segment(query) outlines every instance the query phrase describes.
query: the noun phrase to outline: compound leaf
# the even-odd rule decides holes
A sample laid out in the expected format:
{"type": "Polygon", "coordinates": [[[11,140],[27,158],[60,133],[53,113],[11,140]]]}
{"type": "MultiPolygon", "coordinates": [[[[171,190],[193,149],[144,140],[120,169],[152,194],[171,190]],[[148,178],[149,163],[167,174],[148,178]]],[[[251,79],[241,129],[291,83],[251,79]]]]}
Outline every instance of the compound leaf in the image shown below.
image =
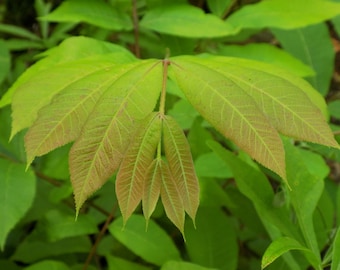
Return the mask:
{"type": "Polygon", "coordinates": [[[185,210],[194,221],[199,203],[199,186],[188,142],[182,130],[175,120],[170,116],[165,116],[163,124],[163,134],[165,153],[166,159],[167,159],[172,176],[175,181],[183,201],[183,205],[185,210]]]}
{"type": "MultiPolygon", "coordinates": [[[[162,121],[158,113],[153,113],[143,120],[141,124],[138,128],[135,135],[132,138],[131,143],[122,161],[116,179],[116,192],[118,201],[125,224],[143,197],[143,189],[147,176],[148,169],[153,162],[156,150],[161,138],[161,127],[162,121]]],[[[153,192],[151,186],[149,197],[153,193],[157,193],[157,191],[153,192]]],[[[152,201],[151,203],[151,209],[154,208],[152,201]]]]}

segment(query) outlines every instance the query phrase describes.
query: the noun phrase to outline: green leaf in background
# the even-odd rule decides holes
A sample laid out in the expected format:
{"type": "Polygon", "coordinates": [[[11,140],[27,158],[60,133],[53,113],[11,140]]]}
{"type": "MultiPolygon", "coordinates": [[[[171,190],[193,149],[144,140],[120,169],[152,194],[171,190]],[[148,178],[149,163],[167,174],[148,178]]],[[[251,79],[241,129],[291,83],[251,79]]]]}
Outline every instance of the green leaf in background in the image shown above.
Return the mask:
{"type": "Polygon", "coordinates": [[[302,251],[305,256],[309,259],[315,269],[319,269],[319,263],[317,258],[313,252],[309,249],[300,244],[299,242],[292,238],[288,237],[282,237],[273,241],[270,245],[266,250],[262,258],[261,266],[261,270],[265,268],[272,263],[272,262],[285,253],[291,250],[298,250],[302,251]]]}
{"type": "Polygon", "coordinates": [[[237,268],[238,246],[235,232],[231,220],[229,220],[224,212],[218,208],[204,207],[200,207],[197,214],[196,221],[196,230],[190,223],[185,229],[187,241],[186,242],[186,247],[191,261],[200,265],[207,267],[216,268],[222,270],[232,270],[237,268]]]}
{"type": "Polygon", "coordinates": [[[106,256],[106,257],[108,265],[108,270],[151,270],[152,268],[135,263],[121,258],[109,255],[106,256]]]}
{"type": "Polygon", "coordinates": [[[40,41],[40,38],[36,35],[29,31],[21,27],[20,27],[13,25],[4,24],[0,23],[0,32],[1,32],[24,38],[30,40],[40,41]]]}
{"type": "Polygon", "coordinates": [[[49,14],[40,18],[41,20],[45,20],[55,22],[84,22],[107,29],[114,30],[132,30],[132,22],[130,18],[126,13],[120,12],[107,3],[101,0],[88,0],[84,1],[80,0],[68,0],[70,1],[65,1],[53,11],[49,14]]]}
{"type": "Polygon", "coordinates": [[[23,73],[20,77],[10,88],[0,100],[0,108],[11,103],[13,94],[20,86],[35,75],[40,73],[44,70],[48,70],[57,65],[77,60],[84,58],[92,57],[98,55],[113,53],[124,54],[127,58],[134,59],[134,57],[129,51],[122,47],[111,43],[97,40],[92,38],[79,36],[81,37],[71,37],[64,40],[58,47],[54,47],[40,55],[46,57],[39,61],[32,66],[23,73]]]}
{"type": "Polygon", "coordinates": [[[330,115],[338,119],[340,119],[340,100],[336,100],[334,101],[333,101],[329,103],[328,102],[328,107],[330,115]]]}
{"type": "Polygon", "coordinates": [[[173,107],[168,111],[168,115],[169,115],[173,116],[181,127],[183,129],[190,129],[195,119],[199,114],[191,104],[187,101],[183,99],[180,99],[179,101],[175,103],[173,107]]]}
{"type": "Polygon", "coordinates": [[[10,69],[11,59],[10,53],[6,44],[4,40],[0,39],[0,84],[3,82],[7,75],[10,69]]]}
{"type": "Polygon", "coordinates": [[[299,29],[296,29],[288,31],[276,29],[272,29],[272,31],[282,46],[284,50],[303,62],[304,63],[309,66],[315,71],[316,75],[308,80],[321,94],[325,96],[329,90],[331,79],[333,75],[333,65],[335,57],[333,46],[328,28],[324,22],[320,24],[314,25],[299,29]]]}
{"type": "Polygon", "coordinates": [[[160,266],[169,260],[181,260],[179,252],[169,236],[163,229],[152,220],[149,220],[148,229],[146,232],[145,227],[145,220],[142,216],[136,215],[132,215],[123,230],[123,219],[120,217],[110,224],[109,231],[112,235],[134,253],[142,258],[146,261],[154,264],[160,266]]]}
{"type": "Polygon", "coordinates": [[[24,216],[31,206],[35,197],[36,185],[36,179],[33,171],[29,170],[25,173],[25,165],[14,163],[4,159],[0,159],[0,218],[1,222],[0,231],[0,249],[4,249],[6,239],[9,232],[24,216]]]}
{"type": "Polygon", "coordinates": [[[310,248],[320,261],[319,249],[313,223],[313,212],[314,212],[324,187],[323,179],[328,173],[328,168],[321,156],[301,150],[293,146],[289,140],[284,140],[284,143],[286,151],[287,179],[292,189],[289,192],[290,199],[295,211],[295,213],[303,234],[308,248],[310,248]]]}
{"type": "Polygon", "coordinates": [[[42,227],[41,229],[45,231],[49,241],[54,242],[69,237],[73,237],[83,235],[94,234],[98,232],[98,230],[95,221],[91,219],[91,217],[84,215],[79,216],[76,221],[73,214],[67,214],[59,210],[53,209],[46,213],[45,217],[42,221],[42,227]]]}
{"type": "Polygon", "coordinates": [[[232,174],[230,169],[221,158],[216,155],[215,153],[211,152],[209,153],[203,154],[199,156],[195,162],[195,166],[197,175],[200,177],[208,177],[219,178],[223,178],[223,179],[232,177],[232,174]]]}
{"type": "Polygon", "coordinates": [[[333,254],[332,259],[331,270],[339,270],[340,268],[340,229],[338,228],[336,235],[333,242],[333,254]]]}
{"type": "Polygon", "coordinates": [[[173,261],[169,261],[165,263],[160,270],[217,270],[217,268],[208,268],[195,264],[187,262],[173,261]]]}
{"type": "Polygon", "coordinates": [[[213,141],[209,141],[208,144],[211,149],[222,158],[225,163],[229,166],[233,173],[237,185],[241,193],[242,193],[251,200],[258,214],[263,221],[275,226],[284,234],[301,241],[302,239],[297,227],[292,224],[288,210],[282,207],[278,207],[274,205],[274,193],[267,179],[264,174],[256,169],[252,166],[246,163],[229,151],[225,149],[219,144],[213,141]]]}
{"type": "Polygon", "coordinates": [[[189,5],[166,5],[152,9],[147,12],[140,22],[140,26],[161,33],[183,37],[192,38],[209,38],[226,36],[235,33],[235,30],[229,25],[216,16],[211,14],[206,14],[199,8],[189,5]]]}
{"type": "Polygon", "coordinates": [[[302,62],[295,58],[285,51],[274,46],[270,45],[266,43],[257,43],[255,44],[249,44],[241,46],[237,45],[220,46],[217,50],[217,54],[227,56],[237,57],[255,60],[275,65],[289,72],[301,77],[308,77],[316,75],[312,68],[307,65],[303,64],[302,62]]]}
{"type": "Polygon", "coordinates": [[[22,268],[17,265],[13,262],[9,260],[1,259],[0,260],[0,269],[13,270],[21,270],[22,268]]]}
{"type": "Polygon", "coordinates": [[[226,13],[229,9],[234,2],[235,4],[235,0],[207,0],[207,3],[209,8],[212,13],[221,18],[223,18],[226,13]]]}
{"type": "Polygon", "coordinates": [[[238,29],[249,28],[266,28],[268,27],[284,29],[292,29],[306,26],[324,21],[340,14],[340,4],[325,0],[305,0],[291,1],[287,2],[286,0],[272,0],[268,1],[262,1],[255,4],[247,5],[243,6],[242,8],[231,15],[226,21],[234,27],[238,29]]]}
{"type": "Polygon", "coordinates": [[[55,270],[70,270],[68,266],[64,263],[60,261],[46,260],[44,261],[43,261],[36,263],[24,268],[26,270],[48,270],[46,269],[55,270]]]}
{"type": "Polygon", "coordinates": [[[14,254],[12,256],[13,260],[25,263],[30,263],[46,258],[53,257],[61,255],[70,254],[82,253],[87,254],[90,250],[92,245],[89,238],[86,236],[82,236],[78,237],[73,237],[65,238],[59,241],[53,242],[49,242],[44,239],[32,239],[29,237],[25,238],[16,249],[14,254]]]}

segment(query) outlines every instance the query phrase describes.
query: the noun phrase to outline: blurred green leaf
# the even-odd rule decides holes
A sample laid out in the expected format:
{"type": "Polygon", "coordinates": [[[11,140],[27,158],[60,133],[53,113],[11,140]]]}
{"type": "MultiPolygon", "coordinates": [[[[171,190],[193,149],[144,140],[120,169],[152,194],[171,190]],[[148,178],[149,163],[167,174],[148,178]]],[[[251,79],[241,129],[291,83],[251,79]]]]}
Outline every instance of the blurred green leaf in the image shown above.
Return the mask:
{"type": "MultiPolygon", "coordinates": [[[[322,24],[313,25],[304,28],[287,31],[276,29],[272,29],[273,33],[280,43],[285,51],[289,53],[309,66],[315,71],[316,75],[308,80],[324,97],[328,92],[333,72],[333,65],[335,57],[333,46],[328,28],[326,24],[322,22],[322,24]]],[[[340,12],[340,2],[338,5],[340,12]]],[[[306,14],[307,10],[302,13],[306,14]]],[[[309,3],[308,6],[312,6],[309,3]]]]}
{"type": "Polygon", "coordinates": [[[6,239],[9,232],[23,217],[31,206],[35,197],[36,179],[32,170],[25,171],[25,164],[18,164],[4,159],[0,159],[0,218],[1,222],[0,231],[0,248],[4,249],[6,239]]]}
{"type": "Polygon", "coordinates": [[[331,270],[339,270],[340,268],[340,228],[338,228],[336,235],[333,242],[333,253],[331,266],[331,270]]]}
{"type": "Polygon", "coordinates": [[[115,30],[132,30],[132,21],[128,15],[114,8],[107,3],[101,0],[70,0],[64,2],[49,14],[40,18],[41,20],[45,20],[55,22],[84,22],[98,26],[106,29],[115,30]]]}
{"type": "Polygon", "coordinates": [[[256,60],[276,65],[281,68],[296,75],[301,77],[305,77],[314,76],[315,74],[312,68],[302,63],[302,62],[295,58],[285,51],[273,46],[266,43],[255,43],[241,46],[235,45],[221,46],[217,49],[217,53],[221,55],[236,57],[244,58],[249,59],[256,60]]]}
{"type": "Polygon", "coordinates": [[[68,237],[72,237],[84,235],[98,233],[97,227],[94,220],[90,217],[86,215],[79,215],[75,221],[75,215],[67,214],[64,212],[54,209],[46,213],[45,217],[42,221],[42,225],[41,225],[44,229],[47,235],[49,241],[54,242],[68,237]]]}
{"type": "Polygon", "coordinates": [[[227,10],[230,8],[233,3],[235,3],[235,0],[207,0],[207,2],[208,6],[212,13],[221,18],[225,15],[227,10]]]}
{"type": "Polygon", "coordinates": [[[340,119],[340,100],[336,100],[334,101],[333,101],[328,104],[328,108],[331,116],[336,117],[334,118],[340,119]]]}
{"type": "Polygon", "coordinates": [[[210,14],[206,14],[199,8],[189,5],[181,5],[170,4],[154,8],[148,11],[141,21],[139,26],[161,33],[183,37],[192,38],[205,38],[220,37],[230,35],[236,32],[230,25],[214,15],[210,14]]]}
{"type": "Polygon", "coordinates": [[[6,44],[4,40],[0,39],[0,84],[3,82],[7,75],[10,69],[11,59],[10,53],[6,44]]]}
{"type": "Polygon", "coordinates": [[[26,270],[48,270],[46,269],[55,270],[69,270],[70,268],[64,263],[59,261],[45,260],[46,261],[41,261],[39,262],[24,268],[26,270]]]}
{"type": "Polygon", "coordinates": [[[27,50],[38,49],[40,50],[45,48],[44,44],[40,41],[28,40],[22,39],[12,38],[6,40],[5,43],[7,47],[10,51],[18,51],[27,50]]]}
{"type": "Polygon", "coordinates": [[[264,254],[262,260],[261,269],[265,268],[275,260],[279,257],[281,256],[285,253],[291,250],[299,250],[303,252],[304,254],[310,261],[315,268],[313,269],[320,269],[318,260],[311,250],[305,247],[295,240],[295,239],[287,237],[282,237],[273,241],[267,249],[264,254]]]}
{"type": "Polygon", "coordinates": [[[245,5],[240,9],[232,14],[226,21],[238,29],[247,28],[265,28],[269,27],[285,29],[292,29],[306,26],[324,21],[340,14],[340,4],[325,0],[301,0],[288,2],[285,0],[271,0],[269,1],[263,1],[249,5],[245,5]]]}
{"type": "Polygon", "coordinates": [[[22,269],[22,268],[18,266],[13,262],[9,260],[1,259],[0,260],[0,269],[9,270],[18,270],[22,269]]]}
{"type": "Polygon", "coordinates": [[[231,171],[230,169],[221,158],[211,151],[210,153],[206,153],[199,156],[195,162],[195,166],[197,174],[200,177],[204,177],[223,178],[230,178],[233,176],[231,171]]]}
{"type": "Polygon", "coordinates": [[[151,267],[143,266],[143,265],[132,262],[129,261],[118,257],[110,256],[112,255],[107,255],[106,257],[108,264],[108,270],[149,270],[153,269],[151,267]]]}
{"type": "Polygon", "coordinates": [[[215,268],[209,268],[203,267],[199,265],[187,262],[171,261],[169,261],[165,263],[160,270],[218,270],[215,268]]]}
{"type": "Polygon", "coordinates": [[[188,101],[182,99],[175,103],[175,104],[168,112],[169,115],[173,116],[181,127],[183,129],[189,129],[195,119],[195,117],[199,115],[197,111],[195,109],[188,101]]]}
{"type": "Polygon", "coordinates": [[[0,23],[0,32],[6,33],[12,35],[24,38],[29,40],[33,40],[40,41],[40,38],[36,35],[29,31],[28,31],[25,29],[24,28],[13,25],[5,24],[0,23]]]}
{"type": "Polygon", "coordinates": [[[186,235],[186,248],[192,262],[208,267],[216,268],[222,270],[232,270],[237,268],[238,246],[236,238],[236,234],[231,221],[227,217],[219,208],[201,207],[198,211],[195,223],[197,228],[194,228],[192,224],[186,225],[185,231],[186,235]]]}
{"type": "Polygon", "coordinates": [[[59,241],[55,242],[47,242],[46,239],[36,240],[30,238],[26,238],[17,248],[12,256],[13,260],[22,262],[26,263],[30,263],[46,258],[66,254],[84,253],[87,254],[90,250],[92,244],[87,236],[82,236],[78,237],[65,238],[59,241]]]}
{"type": "Polygon", "coordinates": [[[147,231],[146,230],[146,223],[144,217],[137,215],[132,215],[123,229],[123,220],[121,217],[117,219],[109,226],[109,230],[112,235],[132,251],[146,261],[160,266],[169,260],[181,260],[178,250],[170,238],[163,229],[152,220],[149,220],[147,231]]]}

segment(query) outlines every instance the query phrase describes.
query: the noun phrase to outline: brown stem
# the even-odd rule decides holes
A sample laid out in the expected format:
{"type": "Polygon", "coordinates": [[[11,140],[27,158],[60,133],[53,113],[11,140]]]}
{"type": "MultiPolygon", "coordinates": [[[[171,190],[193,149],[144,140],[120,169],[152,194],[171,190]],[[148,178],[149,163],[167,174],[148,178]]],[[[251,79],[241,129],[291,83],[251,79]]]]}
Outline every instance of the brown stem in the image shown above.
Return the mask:
{"type": "Polygon", "coordinates": [[[139,40],[139,22],[137,8],[137,0],[132,0],[132,14],[134,30],[134,39],[135,37],[134,52],[136,57],[139,58],[141,57],[140,51],[139,40]]]}
{"type": "Polygon", "coordinates": [[[92,259],[96,252],[97,247],[105,233],[110,223],[114,218],[114,213],[116,212],[117,208],[117,204],[115,204],[112,209],[112,210],[110,214],[107,218],[106,221],[98,235],[95,242],[90,251],[84,265],[82,270],[87,270],[88,267],[92,259]]]}

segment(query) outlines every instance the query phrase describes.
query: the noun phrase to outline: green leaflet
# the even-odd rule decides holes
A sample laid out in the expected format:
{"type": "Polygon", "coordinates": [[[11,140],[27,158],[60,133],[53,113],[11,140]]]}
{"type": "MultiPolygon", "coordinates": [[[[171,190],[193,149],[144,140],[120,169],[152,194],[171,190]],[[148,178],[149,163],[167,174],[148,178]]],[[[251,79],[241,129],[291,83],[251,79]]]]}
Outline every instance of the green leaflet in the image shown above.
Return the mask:
{"type": "Polygon", "coordinates": [[[143,196],[142,200],[143,206],[143,213],[145,217],[147,222],[155,209],[158,199],[160,195],[161,181],[161,173],[159,161],[158,159],[154,159],[147,171],[146,175],[144,179],[143,188],[143,196]]]}
{"type": "Polygon", "coordinates": [[[189,5],[177,5],[174,4],[170,5],[166,5],[154,8],[147,12],[140,23],[142,27],[162,33],[167,34],[191,38],[205,38],[220,37],[233,34],[236,32],[234,28],[216,16],[211,14],[206,14],[199,8],[189,5]]]}
{"type": "Polygon", "coordinates": [[[265,268],[275,260],[279,257],[283,255],[285,253],[291,250],[300,250],[306,257],[312,265],[313,265],[314,269],[319,269],[319,264],[318,260],[311,250],[305,247],[299,243],[299,242],[292,238],[288,237],[282,237],[273,241],[266,250],[262,258],[261,266],[261,270],[265,268]]]}
{"type": "Polygon", "coordinates": [[[31,206],[35,197],[36,179],[32,170],[25,173],[25,169],[24,165],[11,162],[5,159],[0,159],[0,218],[1,222],[0,231],[0,249],[3,250],[7,236],[10,231],[24,216],[31,206]],[[23,188],[23,183],[25,184],[23,188]]]}
{"type": "Polygon", "coordinates": [[[55,22],[86,22],[106,29],[115,30],[128,30],[132,29],[132,22],[128,15],[113,8],[112,6],[101,0],[88,0],[84,1],[80,0],[68,0],[70,1],[65,1],[55,10],[51,13],[39,19],[44,20],[55,22]]]}
{"type": "Polygon", "coordinates": [[[186,96],[188,100],[205,119],[209,121],[212,125],[226,137],[231,139],[255,159],[285,178],[285,167],[284,152],[280,137],[273,126],[268,122],[267,118],[259,108],[253,99],[239,86],[232,80],[210,67],[205,66],[210,63],[202,59],[195,60],[192,56],[187,58],[180,57],[176,57],[171,66],[176,78],[177,82],[186,96]]]}
{"type": "Polygon", "coordinates": [[[10,53],[8,49],[4,40],[0,39],[0,84],[3,82],[7,75],[10,69],[11,58],[10,57],[10,53]]]}
{"type": "MultiPolygon", "coordinates": [[[[11,103],[14,92],[20,91],[22,93],[27,92],[31,93],[38,89],[26,84],[25,87],[19,87],[24,84],[36,75],[40,74],[38,81],[44,81],[44,77],[40,77],[42,71],[51,70],[56,66],[77,60],[88,58],[98,55],[113,53],[117,53],[114,59],[112,57],[112,63],[121,63],[122,55],[124,55],[127,62],[135,59],[131,53],[122,47],[107,42],[95,40],[95,39],[79,36],[81,37],[71,37],[65,40],[57,47],[55,47],[41,54],[41,56],[47,56],[36,63],[24,72],[3,96],[0,101],[0,108],[11,103]]],[[[31,104],[27,104],[29,100],[24,99],[27,103],[23,103],[17,107],[18,111],[15,113],[20,113],[17,118],[28,118],[28,122],[25,126],[19,126],[18,131],[29,126],[32,123],[36,116],[36,111],[30,112],[26,111],[27,105],[29,109],[31,104]],[[33,118],[29,118],[28,115],[33,118]]],[[[37,100],[44,99],[48,91],[43,87],[44,92],[35,97],[37,100]]],[[[53,91],[54,83],[50,87],[50,91],[53,91]]],[[[50,99],[44,103],[47,104],[50,100],[50,99]]],[[[37,102],[35,101],[34,105],[37,106],[37,102]]],[[[15,118],[13,125],[16,125],[15,118]]],[[[16,97],[20,99],[21,95],[16,97]]],[[[65,74],[66,78],[69,74],[65,74]]],[[[40,107],[35,109],[40,110],[40,107]]]]}
{"type": "Polygon", "coordinates": [[[250,5],[246,5],[231,15],[226,21],[238,29],[249,28],[263,28],[268,27],[286,29],[291,29],[303,27],[321,22],[340,14],[340,5],[331,1],[325,0],[305,0],[291,1],[287,2],[286,0],[271,0],[269,1],[262,1],[258,3],[250,5]]]}
{"type": "Polygon", "coordinates": [[[166,160],[167,159],[172,176],[175,181],[181,196],[185,210],[194,221],[199,203],[199,186],[192,159],[189,145],[183,131],[174,119],[169,116],[165,116],[163,124],[163,136],[166,160]]]}
{"type": "Polygon", "coordinates": [[[315,71],[315,75],[307,80],[317,89],[324,97],[328,92],[333,74],[333,65],[335,57],[334,45],[329,34],[329,30],[326,23],[321,23],[298,29],[288,31],[277,29],[273,29],[271,30],[280,43],[284,50],[299,59],[304,63],[310,66],[315,71]]]}
{"type": "Polygon", "coordinates": [[[146,261],[159,266],[170,260],[180,260],[180,254],[172,240],[166,232],[155,222],[151,219],[149,222],[148,231],[145,230],[145,221],[143,217],[139,215],[132,215],[122,231],[123,222],[123,218],[119,217],[112,222],[109,227],[109,231],[113,236],[130,250],[146,261]]]}
{"type": "Polygon", "coordinates": [[[182,195],[179,190],[178,185],[170,170],[169,165],[164,161],[160,159],[159,164],[161,172],[161,191],[160,189],[161,198],[167,217],[171,220],[184,236],[185,208],[184,210],[182,195]]]}
{"type": "Polygon", "coordinates": [[[106,181],[118,168],[129,144],[131,136],[134,131],[135,121],[140,120],[144,118],[153,111],[160,91],[162,76],[162,66],[158,60],[146,60],[141,62],[133,68],[129,69],[118,79],[114,82],[100,98],[96,104],[82,130],[81,134],[71,148],[69,160],[72,183],[75,195],[76,205],[78,211],[83,203],[92,193],[103,185],[106,181]]]}
{"type": "MultiPolygon", "coordinates": [[[[162,121],[158,113],[152,113],[145,119],[142,122],[138,128],[135,135],[131,138],[131,142],[122,161],[116,179],[116,192],[119,205],[123,216],[124,225],[143,197],[143,188],[149,184],[145,183],[149,178],[147,172],[154,159],[156,150],[161,138],[161,127],[162,121]]],[[[150,190],[145,190],[144,192],[148,192],[144,199],[152,200],[149,205],[146,217],[148,219],[152,213],[156,205],[154,194],[158,199],[159,193],[159,189],[154,191],[150,182],[150,190]]],[[[157,166],[155,166],[156,172],[156,180],[151,182],[158,181],[157,174],[157,166]]]]}
{"type": "MultiPolygon", "coordinates": [[[[80,136],[81,131],[91,112],[101,96],[115,81],[130,69],[140,64],[138,62],[133,64],[125,66],[121,65],[110,65],[67,86],[58,94],[54,97],[49,105],[44,107],[39,111],[37,119],[27,132],[25,138],[25,146],[27,154],[27,166],[33,161],[34,157],[43,155],[56,148],[74,140],[80,136]]],[[[69,70],[65,69],[66,73],[69,70]]]]}

